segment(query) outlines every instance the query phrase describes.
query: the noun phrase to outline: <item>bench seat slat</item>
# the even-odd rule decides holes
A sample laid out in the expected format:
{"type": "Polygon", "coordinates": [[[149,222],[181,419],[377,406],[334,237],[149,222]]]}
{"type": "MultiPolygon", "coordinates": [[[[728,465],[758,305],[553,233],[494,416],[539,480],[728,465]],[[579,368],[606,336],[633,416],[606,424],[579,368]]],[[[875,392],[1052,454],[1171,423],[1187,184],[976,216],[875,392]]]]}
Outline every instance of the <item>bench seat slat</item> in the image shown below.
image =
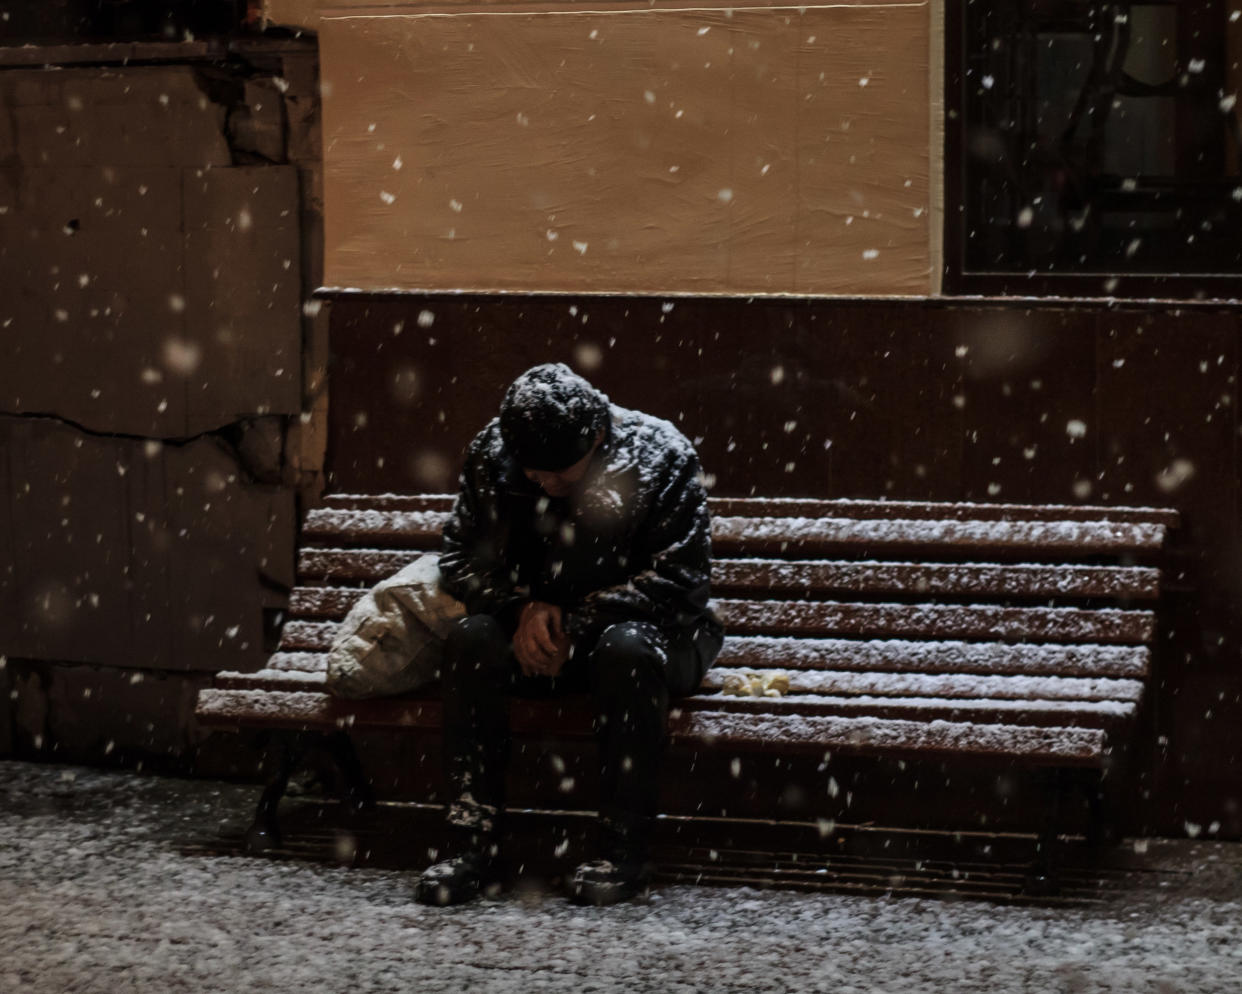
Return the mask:
{"type": "Polygon", "coordinates": [[[857,717],[897,718],[924,721],[942,720],[1031,725],[1107,728],[1135,716],[1136,704],[1123,701],[1070,701],[937,698],[933,697],[841,697],[825,695],[790,695],[779,698],[723,697],[719,695],[696,695],[676,702],[676,707],[693,711],[850,716],[857,717]]]}
{"type": "Polygon", "coordinates": [[[280,648],[285,651],[324,652],[330,649],[338,627],[337,622],[327,621],[312,621],[290,620],[285,623],[281,631],[280,648]]]}
{"type": "MultiPolygon", "coordinates": [[[[790,684],[788,698],[808,698],[815,695],[834,697],[856,697],[870,699],[921,697],[957,700],[988,699],[1014,701],[1120,702],[1132,704],[1141,699],[1143,685],[1135,680],[945,674],[865,673],[834,671],[788,672],[790,684]]],[[[322,665],[316,670],[269,667],[250,673],[225,671],[217,674],[215,686],[232,689],[323,689],[326,674],[322,665]]],[[[707,673],[701,687],[704,692],[719,693],[727,677],[753,671],[715,667],[707,673]]]]}
{"type": "Polygon", "coordinates": [[[217,673],[213,686],[220,689],[237,690],[298,690],[326,692],[326,671],[311,672],[270,668],[265,668],[254,672],[224,671],[217,673]]]}
{"type": "MultiPolygon", "coordinates": [[[[1080,727],[1103,727],[1134,716],[1136,704],[1129,700],[1088,700],[936,697],[932,696],[835,696],[823,693],[792,693],[780,698],[744,698],[705,692],[675,701],[674,709],[717,710],[726,712],[815,714],[932,720],[966,720],[1020,724],[1065,725],[1080,727]]],[[[264,669],[254,673],[218,673],[215,689],[234,691],[297,691],[325,694],[325,674],[264,669]]],[[[365,711],[369,703],[354,702],[365,711]]],[[[425,724],[432,726],[428,711],[425,724]]],[[[435,695],[427,695],[427,702],[435,700],[435,695]]]]}
{"type": "Polygon", "coordinates": [[[1144,678],[1150,667],[1150,650],[1141,646],[1075,645],[938,640],[920,641],[891,639],[869,640],[804,638],[757,636],[727,638],[716,664],[721,666],[799,670],[829,669],[867,671],[1049,675],[1144,678]]]}
{"type": "MultiPolygon", "coordinates": [[[[1095,701],[1114,700],[1136,702],[1141,699],[1143,684],[1138,680],[1071,678],[1052,676],[996,676],[977,674],[941,674],[788,670],[789,694],[861,695],[890,697],[911,696],[928,696],[952,698],[991,698],[1015,700],[1036,700],[1095,701]]],[[[762,673],[771,671],[713,667],[706,675],[702,685],[705,689],[720,690],[726,678],[752,672],[762,673]]]]}
{"type": "MultiPolygon", "coordinates": [[[[793,671],[836,670],[923,673],[946,673],[1088,677],[1145,678],[1150,667],[1150,652],[1146,647],[1114,646],[1070,646],[1054,644],[1013,644],[989,642],[823,639],[800,639],[773,637],[731,637],[726,640],[716,665],[752,669],[775,668],[793,671]]],[[[336,623],[291,621],[284,626],[281,651],[273,655],[268,665],[274,668],[324,669],[336,623]]]]}
{"type": "Polygon", "coordinates": [[[290,651],[280,650],[269,656],[264,668],[290,672],[321,673],[326,672],[327,662],[327,651],[290,651]]]}
{"type": "Polygon", "coordinates": [[[1100,766],[1108,753],[1107,736],[1103,730],[1065,727],[1036,727],[944,721],[922,722],[905,720],[824,716],[747,714],[686,710],[670,721],[670,731],[675,741],[709,743],[715,748],[755,749],[800,747],[852,753],[919,756],[936,755],[966,755],[989,759],[1018,758],[1033,764],[1100,766]]]}
{"type": "Polygon", "coordinates": [[[299,582],[314,581],[338,581],[366,583],[369,587],[394,574],[402,568],[415,560],[420,553],[407,550],[363,549],[305,548],[299,553],[297,571],[299,582]]]}
{"type": "MultiPolygon", "coordinates": [[[[680,709],[670,714],[670,733],[676,742],[728,747],[847,751],[913,755],[963,754],[992,758],[1020,758],[1028,762],[1094,766],[1102,764],[1108,743],[1103,730],[1061,726],[1047,727],[1014,725],[797,714],[749,713],[680,709]]],[[[197,716],[204,727],[271,727],[324,730],[360,727],[437,728],[442,714],[437,700],[383,699],[361,702],[342,701],[321,693],[248,690],[205,689],[199,693],[197,716]]],[[[590,731],[579,701],[565,699],[555,702],[525,702],[513,711],[513,732],[536,732],[570,722],[562,734],[582,734],[590,731]]]]}
{"type": "MultiPolygon", "coordinates": [[[[894,563],[813,560],[725,559],[714,563],[712,583],[716,595],[800,593],[806,596],[840,594],[1052,598],[1155,599],[1159,595],[1160,570],[1148,567],[1090,566],[1059,567],[1035,564],[981,564],[894,563]]],[[[300,553],[298,567],[299,582],[318,581],[374,584],[390,576],[415,559],[418,553],[410,551],[308,548],[300,553]]]]}
{"type": "Polygon", "coordinates": [[[440,701],[436,699],[383,698],[365,701],[352,701],[336,698],[322,692],[248,689],[211,689],[200,690],[196,711],[197,720],[207,727],[262,725],[290,729],[329,729],[358,727],[439,727],[442,713],[440,701]]]}
{"type": "MultiPolygon", "coordinates": [[[[760,601],[721,599],[714,604],[728,630],[743,634],[788,633],[798,635],[860,635],[937,638],[1002,638],[1138,644],[1149,640],[1155,624],[1152,612],[1127,610],[928,604],[868,604],[809,601],[760,601]]],[[[297,587],[290,598],[290,613],[298,619],[341,619],[364,593],[358,588],[324,587],[297,587]]]]}

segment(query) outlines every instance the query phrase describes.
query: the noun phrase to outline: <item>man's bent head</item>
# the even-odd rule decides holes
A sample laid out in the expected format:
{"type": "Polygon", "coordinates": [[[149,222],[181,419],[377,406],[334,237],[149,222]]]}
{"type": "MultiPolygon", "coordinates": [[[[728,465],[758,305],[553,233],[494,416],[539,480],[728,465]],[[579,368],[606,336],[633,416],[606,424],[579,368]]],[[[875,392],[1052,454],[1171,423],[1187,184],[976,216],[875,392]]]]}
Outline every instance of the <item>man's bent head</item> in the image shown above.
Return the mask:
{"type": "Polygon", "coordinates": [[[519,376],[507,390],[501,405],[500,430],[506,448],[530,479],[540,484],[550,496],[564,496],[585,474],[591,455],[604,436],[609,414],[608,398],[565,365],[560,363],[536,366],[519,376]]]}
{"type": "Polygon", "coordinates": [[[523,467],[523,472],[526,477],[540,486],[549,497],[564,497],[569,495],[573,489],[585,476],[595,448],[603,438],[603,430],[601,429],[591,450],[578,461],[565,469],[554,471],[523,467]]]}

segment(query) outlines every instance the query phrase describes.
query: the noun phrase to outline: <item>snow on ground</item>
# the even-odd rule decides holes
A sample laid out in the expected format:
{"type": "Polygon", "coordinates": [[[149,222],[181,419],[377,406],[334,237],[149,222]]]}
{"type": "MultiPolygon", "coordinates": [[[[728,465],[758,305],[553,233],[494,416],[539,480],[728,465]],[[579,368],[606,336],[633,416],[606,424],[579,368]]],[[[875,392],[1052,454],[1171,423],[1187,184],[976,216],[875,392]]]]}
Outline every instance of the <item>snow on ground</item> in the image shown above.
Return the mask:
{"type": "Polygon", "coordinates": [[[1242,991],[1242,916],[1236,847],[1216,847],[1231,856],[1209,873],[1212,887],[1139,891],[1094,909],[999,907],[984,903],[668,887],[639,902],[613,909],[578,909],[549,893],[523,893],[449,910],[423,908],[410,900],[410,873],[258,859],[183,854],[182,848],[211,835],[224,820],[245,821],[255,798],[255,788],[0,761],[0,990],[3,994],[233,992],[615,992],[700,992],[828,991],[837,994],[906,994],[910,992],[1083,992],[1221,994],[1242,991]]]}

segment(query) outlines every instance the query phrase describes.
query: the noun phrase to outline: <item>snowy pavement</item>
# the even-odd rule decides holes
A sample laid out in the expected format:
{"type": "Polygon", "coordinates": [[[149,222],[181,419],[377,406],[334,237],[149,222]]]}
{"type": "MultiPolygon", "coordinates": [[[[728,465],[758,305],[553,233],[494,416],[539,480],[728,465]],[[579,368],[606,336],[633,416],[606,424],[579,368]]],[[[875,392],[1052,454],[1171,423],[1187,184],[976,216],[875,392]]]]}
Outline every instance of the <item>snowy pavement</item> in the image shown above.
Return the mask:
{"type": "Polygon", "coordinates": [[[1225,994],[1242,991],[1242,846],[1204,843],[1154,846],[1179,863],[1179,872],[1116,893],[1101,906],[1084,908],[1004,907],[976,902],[670,886],[653,892],[647,900],[613,909],[576,909],[549,892],[523,892],[453,910],[427,909],[411,902],[409,872],[187,853],[187,845],[250,813],[254,787],[0,761],[0,993],[9,994],[68,992],[316,992],[709,992],[826,991],[838,994],[929,992],[1081,992],[1225,994]]]}

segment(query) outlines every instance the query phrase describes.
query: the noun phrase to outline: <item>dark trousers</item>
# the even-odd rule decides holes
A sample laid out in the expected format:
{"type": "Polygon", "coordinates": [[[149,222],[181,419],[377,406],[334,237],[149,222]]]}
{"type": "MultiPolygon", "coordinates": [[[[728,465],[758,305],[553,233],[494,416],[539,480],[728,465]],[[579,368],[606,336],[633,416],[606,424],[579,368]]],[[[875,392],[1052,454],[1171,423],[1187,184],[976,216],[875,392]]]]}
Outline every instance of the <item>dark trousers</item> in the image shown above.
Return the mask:
{"type": "Polygon", "coordinates": [[[445,771],[450,793],[449,822],[473,832],[491,833],[496,815],[503,807],[510,746],[508,703],[511,697],[551,697],[567,693],[590,693],[601,764],[600,813],[606,827],[626,837],[643,836],[656,807],[659,769],[665,742],[669,700],[695,691],[720,647],[719,638],[706,634],[671,637],[652,624],[630,621],[609,626],[593,645],[577,645],[558,678],[524,676],[513,653],[510,633],[491,615],[472,615],[459,622],[446,641],[442,674],[445,771]]]}

